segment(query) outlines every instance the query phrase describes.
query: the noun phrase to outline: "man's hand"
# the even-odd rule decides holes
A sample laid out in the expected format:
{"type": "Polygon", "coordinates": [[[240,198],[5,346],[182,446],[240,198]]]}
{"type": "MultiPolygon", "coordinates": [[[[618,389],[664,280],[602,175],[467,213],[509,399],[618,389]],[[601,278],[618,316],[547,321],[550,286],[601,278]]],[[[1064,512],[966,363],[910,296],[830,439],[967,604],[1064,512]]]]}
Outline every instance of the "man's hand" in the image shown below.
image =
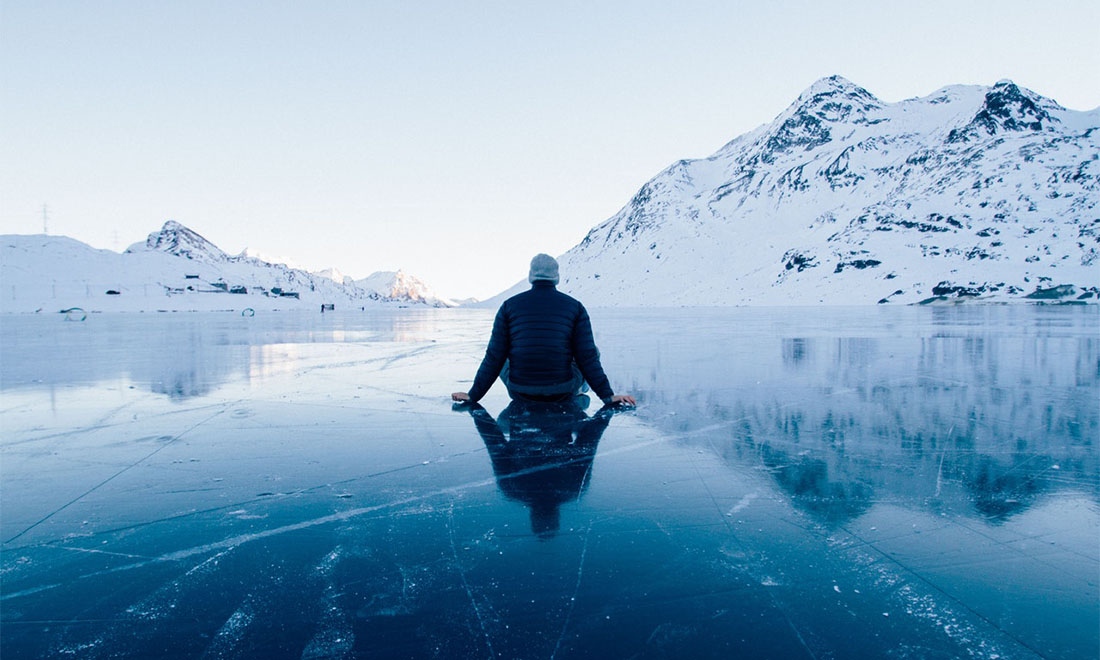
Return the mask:
{"type": "Polygon", "coordinates": [[[611,399],[610,404],[612,405],[625,404],[633,407],[636,406],[636,401],[634,397],[629,395],[614,395],[611,399]]]}
{"type": "Polygon", "coordinates": [[[451,394],[451,396],[453,401],[460,402],[469,402],[470,400],[468,393],[464,392],[455,392],[451,394]]]}

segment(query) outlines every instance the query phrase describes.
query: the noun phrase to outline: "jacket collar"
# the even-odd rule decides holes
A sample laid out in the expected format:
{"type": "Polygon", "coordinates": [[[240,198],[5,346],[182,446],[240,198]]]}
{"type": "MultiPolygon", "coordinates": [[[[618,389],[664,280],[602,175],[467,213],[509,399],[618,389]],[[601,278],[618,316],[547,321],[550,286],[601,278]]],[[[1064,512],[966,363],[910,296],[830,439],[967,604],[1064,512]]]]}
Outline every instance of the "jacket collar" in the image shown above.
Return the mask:
{"type": "Polygon", "coordinates": [[[555,288],[555,284],[548,280],[536,280],[530,284],[532,284],[532,288],[555,288]]]}

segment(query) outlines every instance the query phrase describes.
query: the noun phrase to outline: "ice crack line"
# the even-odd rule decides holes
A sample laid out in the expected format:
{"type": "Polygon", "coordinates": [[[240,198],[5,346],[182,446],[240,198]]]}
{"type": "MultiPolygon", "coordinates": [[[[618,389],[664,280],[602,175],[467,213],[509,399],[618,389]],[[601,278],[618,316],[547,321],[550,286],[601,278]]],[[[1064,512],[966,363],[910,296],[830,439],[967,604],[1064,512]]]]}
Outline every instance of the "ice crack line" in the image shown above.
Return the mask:
{"type": "Polygon", "coordinates": [[[579,592],[591,529],[591,524],[585,532],[579,560],[578,570],[574,588],[560,634],[549,659],[554,660],[564,638],[566,634],[575,606],[576,598],[579,592]]]}
{"type": "MultiPolygon", "coordinates": [[[[937,475],[935,491],[935,497],[940,497],[942,485],[942,471],[944,459],[947,450],[945,448],[941,453],[937,475]]],[[[953,423],[946,434],[946,440],[949,441],[955,427],[953,423]]]]}
{"type": "Polygon", "coordinates": [[[881,549],[872,542],[867,541],[850,529],[843,525],[839,528],[846,533],[862,542],[868,548],[880,556],[883,561],[893,564],[901,570],[911,575],[919,581],[994,629],[998,631],[1021,647],[1041,658],[1045,657],[1040,650],[1036,649],[989,617],[975,609],[958,597],[950,593],[921,573],[907,565],[889,553],[881,549]]]}
{"type": "MultiPolygon", "coordinates": [[[[243,534],[206,544],[183,549],[158,556],[145,561],[136,562],[86,574],[80,575],[78,579],[90,578],[105,574],[135,569],[158,563],[181,560],[214,551],[234,548],[245,543],[334,522],[340,522],[377,511],[422,501],[430,498],[496,484],[497,480],[495,476],[374,505],[347,510],[312,519],[248,534],[243,534]]],[[[603,457],[638,450],[694,433],[690,432],[635,443],[599,454],[603,457]]],[[[16,592],[0,595],[2,601],[61,586],[59,583],[16,592]]],[[[552,464],[518,471],[508,476],[513,477],[556,468],[561,464],[552,464]]],[[[719,423],[716,427],[725,426],[719,423]]]]}
{"type": "MultiPolygon", "coordinates": [[[[35,436],[2,443],[0,447],[7,448],[28,443],[79,435],[103,429],[124,426],[131,423],[131,420],[109,424],[105,423],[86,426],[73,430],[53,432],[46,435],[35,436]]],[[[196,412],[207,408],[218,407],[224,407],[225,404],[211,404],[209,405],[199,406],[180,411],[172,411],[149,415],[142,417],[144,421],[172,415],[178,415],[190,412],[196,412]]]]}
{"type": "Polygon", "coordinates": [[[213,419],[224,412],[228,405],[222,409],[188,428],[135,462],[123,468],[112,475],[61,506],[3,542],[4,544],[11,543],[36,527],[124,473],[144,462],[177,441],[183,436],[201,425],[213,419]]]}
{"type": "Polygon", "coordinates": [[[475,597],[470,586],[458,555],[454,537],[454,504],[452,500],[448,513],[448,522],[447,526],[449,539],[452,552],[457,570],[466,593],[470,601],[482,632],[491,657],[496,658],[489,634],[475,597]]]}
{"type": "MultiPolygon", "coordinates": [[[[748,554],[747,548],[735,532],[728,515],[723,516],[721,508],[713,492],[700,471],[694,457],[691,457],[691,463],[704,489],[710,497],[715,508],[719,515],[720,519],[733,540],[748,554]]],[[[817,660],[817,656],[786,609],[778,600],[773,590],[766,591],[773,605],[784,618],[800,644],[812,660],[817,660]]],[[[751,500],[748,496],[734,506],[731,513],[742,508],[742,502],[746,507],[751,500]]]]}

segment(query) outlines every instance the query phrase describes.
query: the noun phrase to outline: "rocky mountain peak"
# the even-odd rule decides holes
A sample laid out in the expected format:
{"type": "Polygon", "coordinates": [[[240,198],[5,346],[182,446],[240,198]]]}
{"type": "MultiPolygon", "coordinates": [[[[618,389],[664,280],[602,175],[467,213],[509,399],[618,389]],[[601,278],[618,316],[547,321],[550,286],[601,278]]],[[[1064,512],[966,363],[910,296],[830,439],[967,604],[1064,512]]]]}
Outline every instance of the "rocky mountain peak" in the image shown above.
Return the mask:
{"type": "Polygon", "coordinates": [[[832,96],[839,95],[859,97],[877,101],[871,93],[841,75],[831,75],[817,80],[801,93],[795,104],[802,104],[822,96],[832,96]]]}
{"type": "Polygon", "coordinates": [[[835,122],[861,118],[869,111],[882,107],[881,102],[865,89],[839,75],[833,75],[818,80],[805,90],[791,106],[796,112],[812,114],[824,120],[835,122]]]}
{"type": "Polygon", "coordinates": [[[779,154],[802,150],[809,150],[829,142],[832,138],[832,126],[839,123],[859,124],[878,123],[873,116],[883,107],[881,102],[868,91],[839,75],[832,75],[818,80],[802,93],[794,103],[780,116],[777,127],[764,140],[759,157],[761,163],[772,163],[779,154]]]}
{"type": "Polygon", "coordinates": [[[190,259],[211,262],[225,262],[229,257],[222,250],[193,230],[174,220],[167,220],[160,230],[149,234],[144,244],[136,244],[130,247],[126,252],[134,252],[140,249],[157,250],[190,259]]]}
{"type": "Polygon", "coordinates": [[[951,131],[947,142],[964,142],[982,135],[995,135],[1001,132],[1012,131],[1041,131],[1052,123],[1057,121],[1043,106],[1043,99],[1026,90],[1021,90],[1013,81],[1005,79],[997,82],[986,94],[982,104],[972,120],[965,127],[951,131]]]}

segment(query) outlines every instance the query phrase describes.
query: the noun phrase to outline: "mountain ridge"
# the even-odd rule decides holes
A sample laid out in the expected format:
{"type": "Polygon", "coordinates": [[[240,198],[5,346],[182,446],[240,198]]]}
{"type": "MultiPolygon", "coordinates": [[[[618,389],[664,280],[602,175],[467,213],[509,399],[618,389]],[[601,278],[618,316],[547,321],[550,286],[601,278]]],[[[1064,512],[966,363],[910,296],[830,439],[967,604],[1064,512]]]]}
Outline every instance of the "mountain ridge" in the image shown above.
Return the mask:
{"type": "Polygon", "coordinates": [[[135,243],[122,253],[97,249],[70,237],[39,235],[0,235],[0,279],[4,284],[2,312],[49,311],[77,306],[90,311],[192,311],[222,309],[316,309],[319,304],[331,304],[341,309],[375,306],[405,306],[450,307],[455,303],[424,294],[431,288],[416,278],[418,295],[390,295],[357,285],[350,277],[334,278],[338,271],[315,273],[263,260],[246,250],[236,256],[228,254],[196,232],[171,219],[158,230],[150,233],[144,242],[135,243]]]}
{"type": "MultiPolygon", "coordinates": [[[[676,161],[645,183],[618,213],[592,228],[578,244],[561,256],[562,289],[595,306],[845,304],[1034,300],[1033,295],[1096,301],[1100,291],[1097,258],[1100,245],[1100,218],[1097,214],[1100,109],[1079,113],[1005,79],[991,86],[949,85],[923,97],[888,103],[839,75],[816,81],[772,121],[727,142],[709,157],[676,161]]],[[[527,287],[523,280],[485,303],[490,306],[527,287]]]]}

